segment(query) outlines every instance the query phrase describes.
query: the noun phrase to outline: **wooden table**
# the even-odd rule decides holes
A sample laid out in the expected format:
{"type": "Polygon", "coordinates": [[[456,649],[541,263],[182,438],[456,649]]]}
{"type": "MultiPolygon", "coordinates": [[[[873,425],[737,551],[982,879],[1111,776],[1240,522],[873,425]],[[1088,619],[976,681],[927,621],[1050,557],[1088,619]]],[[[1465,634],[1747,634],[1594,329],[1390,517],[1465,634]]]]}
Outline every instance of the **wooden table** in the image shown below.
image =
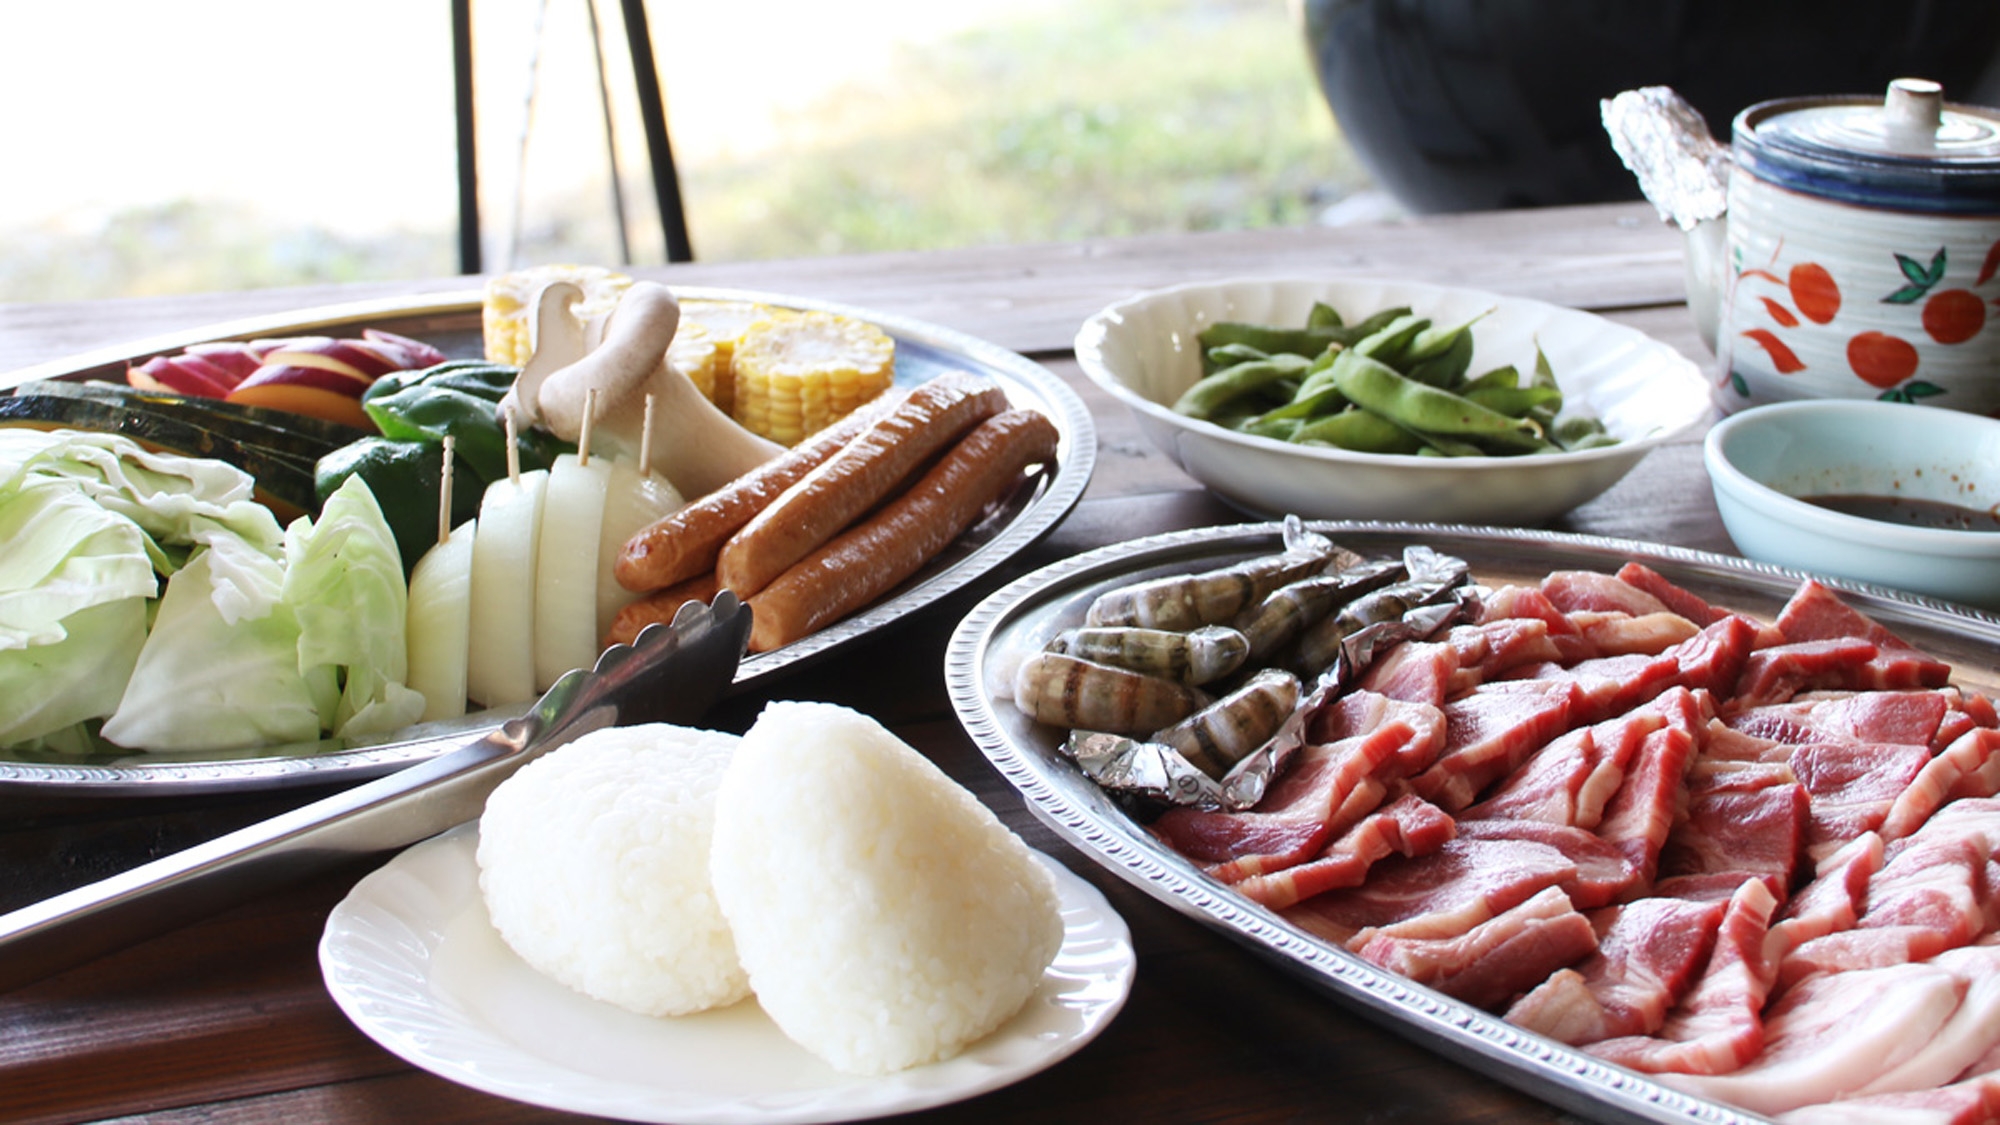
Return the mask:
{"type": "MultiPolygon", "coordinates": [[[[1639,328],[1707,362],[1684,305],[1680,238],[1642,204],[1429,218],[1349,228],[1157,236],[1125,240],[739,264],[693,264],[640,273],[670,283],[732,286],[804,295],[935,322],[1028,354],[1082,392],[1099,425],[1099,461],[1090,488],[1069,518],[1015,563],[912,620],[863,642],[852,657],[799,670],[722,705],[710,721],[740,731],[767,699],[831,700],[874,714],[974,791],[1020,834],[1100,887],[1131,926],[1141,967],[1126,1010],[1097,1041],[1036,1078],[909,1121],[1224,1121],[1517,1122],[1563,1120],[1563,1113],[1369,1023],[1095,866],[1037,822],[956,723],[943,690],[940,656],[953,625],[984,594],[1025,571],[1090,548],[1166,530],[1241,520],[1148,445],[1124,408],[1086,383],[1070,351],[1077,325],[1097,308],[1140,289],[1229,276],[1380,276],[1480,287],[1590,309],[1639,328]]],[[[0,1121],[85,1121],[143,1115],[147,1121],[545,1121],[567,1116],[491,1097],[415,1070],[372,1044],[337,1011],[321,984],[314,947],[328,911],[379,857],[0,996],[0,1121]]],[[[292,807],[319,791],[207,798],[91,799],[0,797],[0,912],[95,879],[292,807]]],[[[0,373],[109,344],[235,318],[376,296],[468,288],[469,278],[100,302],[0,306],[0,373]]],[[[1657,450],[1612,491],[1554,523],[1554,528],[1730,553],[1701,465],[1697,439],[1657,450]]]]}

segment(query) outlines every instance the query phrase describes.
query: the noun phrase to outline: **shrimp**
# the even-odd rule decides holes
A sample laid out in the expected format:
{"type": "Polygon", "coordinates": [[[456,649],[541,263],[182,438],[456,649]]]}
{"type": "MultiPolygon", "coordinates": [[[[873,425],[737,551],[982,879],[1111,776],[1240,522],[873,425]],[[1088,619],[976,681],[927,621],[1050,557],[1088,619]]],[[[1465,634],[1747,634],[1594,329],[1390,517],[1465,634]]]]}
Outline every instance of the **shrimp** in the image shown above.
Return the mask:
{"type": "Polygon", "coordinates": [[[1155,732],[1149,740],[1172,747],[1209,776],[1221,779],[1236,763],[1272,738],[1298,705],[1302,687],[1299,677],[1280,669],[1264,669],[1253,676],[1238,689],[1175,724],[1155,732]]]}
{"type": "Polygon", "coordinates": [[[1014,702],[1035,720],[1052,725],[1115,733],[1137,734],[1174,723],[1210,703],[1210,697],[1195,688],[1166,678],[1084,660],[1072,655],[1044,651],[1028,656],[1015,674],[1014,702]]]}
{"type": "Polygon", "coordinates": [[[1288,518],[1285,537],[1286,549],[1278,554],[1253,558],[1230,566],[1190,575],[1172,575],[1110,590],[1095,599],[1086,613],[1086,623],[1095,626],[1130,625],[1186,632],[1204,624],[1223,624],[1279,587],[1319,571],[1349,566],[1362,560],[1317,533],[1306,531],[1296,517],[1288,518]]]}
{"type": "Polygon", "coordinates": [[[1088,626],[1065,630],[1050,641],[1045,650],[1152,675],[1164,676],[1191,686],[1214,681],[1238,669],[1250,655],[1250,642],[1236,630],[1221,626],[1204,626],[1187,633],[1133,626],[1088,626]]]}
{"type": "Polygon", "coordinates": [[[1239,613],[1232,624],[1248,641],[1250,658],[1262,662],[1307,628],[1360,594],[1383,586],[1406,573],[1400,561],[1386,559],[1366,562],[1337,571],[1316,575],[1283,585],[1265,596],[1258,604],[1239,613]]]}

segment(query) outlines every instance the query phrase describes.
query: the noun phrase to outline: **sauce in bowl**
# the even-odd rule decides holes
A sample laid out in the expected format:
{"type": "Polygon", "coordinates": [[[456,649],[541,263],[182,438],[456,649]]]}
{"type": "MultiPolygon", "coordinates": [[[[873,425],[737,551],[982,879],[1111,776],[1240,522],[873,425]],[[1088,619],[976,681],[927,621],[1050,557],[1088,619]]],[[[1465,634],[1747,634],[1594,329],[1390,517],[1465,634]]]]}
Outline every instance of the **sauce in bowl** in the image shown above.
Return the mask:
{"type": "Polygon", "coordinates": [[[1919,527],[1961,531],[2000,532],[2000,514],[1993,509],[1976,509],[1944,502],[1910,497],[1856,494],[1831,494],[1799,497],[1803,501],[1825,509],[1882,522],[1919,527]]]}

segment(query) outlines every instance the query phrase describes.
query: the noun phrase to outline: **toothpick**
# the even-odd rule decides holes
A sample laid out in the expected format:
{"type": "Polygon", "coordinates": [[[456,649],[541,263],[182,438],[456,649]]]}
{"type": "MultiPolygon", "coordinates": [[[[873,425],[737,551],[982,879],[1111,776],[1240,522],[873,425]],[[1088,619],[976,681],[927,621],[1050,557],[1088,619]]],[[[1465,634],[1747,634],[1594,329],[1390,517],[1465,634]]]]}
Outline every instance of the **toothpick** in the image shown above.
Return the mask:
{"type": "Polygon", "coordinates": [[[650,479],[653,472],[651,459],[656,396],[649,391],[644,397],[644,403],[641,440],[639,454],[643,475],[650,479]]]}
{"type": "Polygon", "coordinates": [[[580,426],[578,445],[578,466],[588,466],[590,457],[590,445],[600,388],[592,387],[586,390],[584,413],[580,426]]]}
{"type": "Polygon", "coordinates": [[[511,407],[504,412],[503,422],[505,428],[507,467],[509,480],[518,486],[521,475],[518,444],[517,423],[513,409],[511,407]]]}
{"type": "Polygon", "coordinates": [[[442,544],[448,539],[451,529],[452,504],[455,462],[455,438],[448,433],[442,440],[442,462],[438,524],[438,542],[442,544]]]}

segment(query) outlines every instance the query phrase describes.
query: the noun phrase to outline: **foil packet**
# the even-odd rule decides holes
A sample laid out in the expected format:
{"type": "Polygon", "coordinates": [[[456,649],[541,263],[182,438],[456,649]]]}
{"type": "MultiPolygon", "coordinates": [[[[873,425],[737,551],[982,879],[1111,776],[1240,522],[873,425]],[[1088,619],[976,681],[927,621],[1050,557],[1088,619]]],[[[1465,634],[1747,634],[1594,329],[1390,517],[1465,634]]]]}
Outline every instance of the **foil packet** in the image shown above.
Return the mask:
{"type": "Polygon", "coordinates": [[[1636,177],[1643,193],[1664,219],[1687,231],[1703,221],[1721,217],[1727,209],[1727,186],[1732,162],[1729,147],[1715,139],[1700,112],[1667,86],[1653,86],[1624,91],[1600,103],[1602,121],[1615,151],[1636,177]]]}

